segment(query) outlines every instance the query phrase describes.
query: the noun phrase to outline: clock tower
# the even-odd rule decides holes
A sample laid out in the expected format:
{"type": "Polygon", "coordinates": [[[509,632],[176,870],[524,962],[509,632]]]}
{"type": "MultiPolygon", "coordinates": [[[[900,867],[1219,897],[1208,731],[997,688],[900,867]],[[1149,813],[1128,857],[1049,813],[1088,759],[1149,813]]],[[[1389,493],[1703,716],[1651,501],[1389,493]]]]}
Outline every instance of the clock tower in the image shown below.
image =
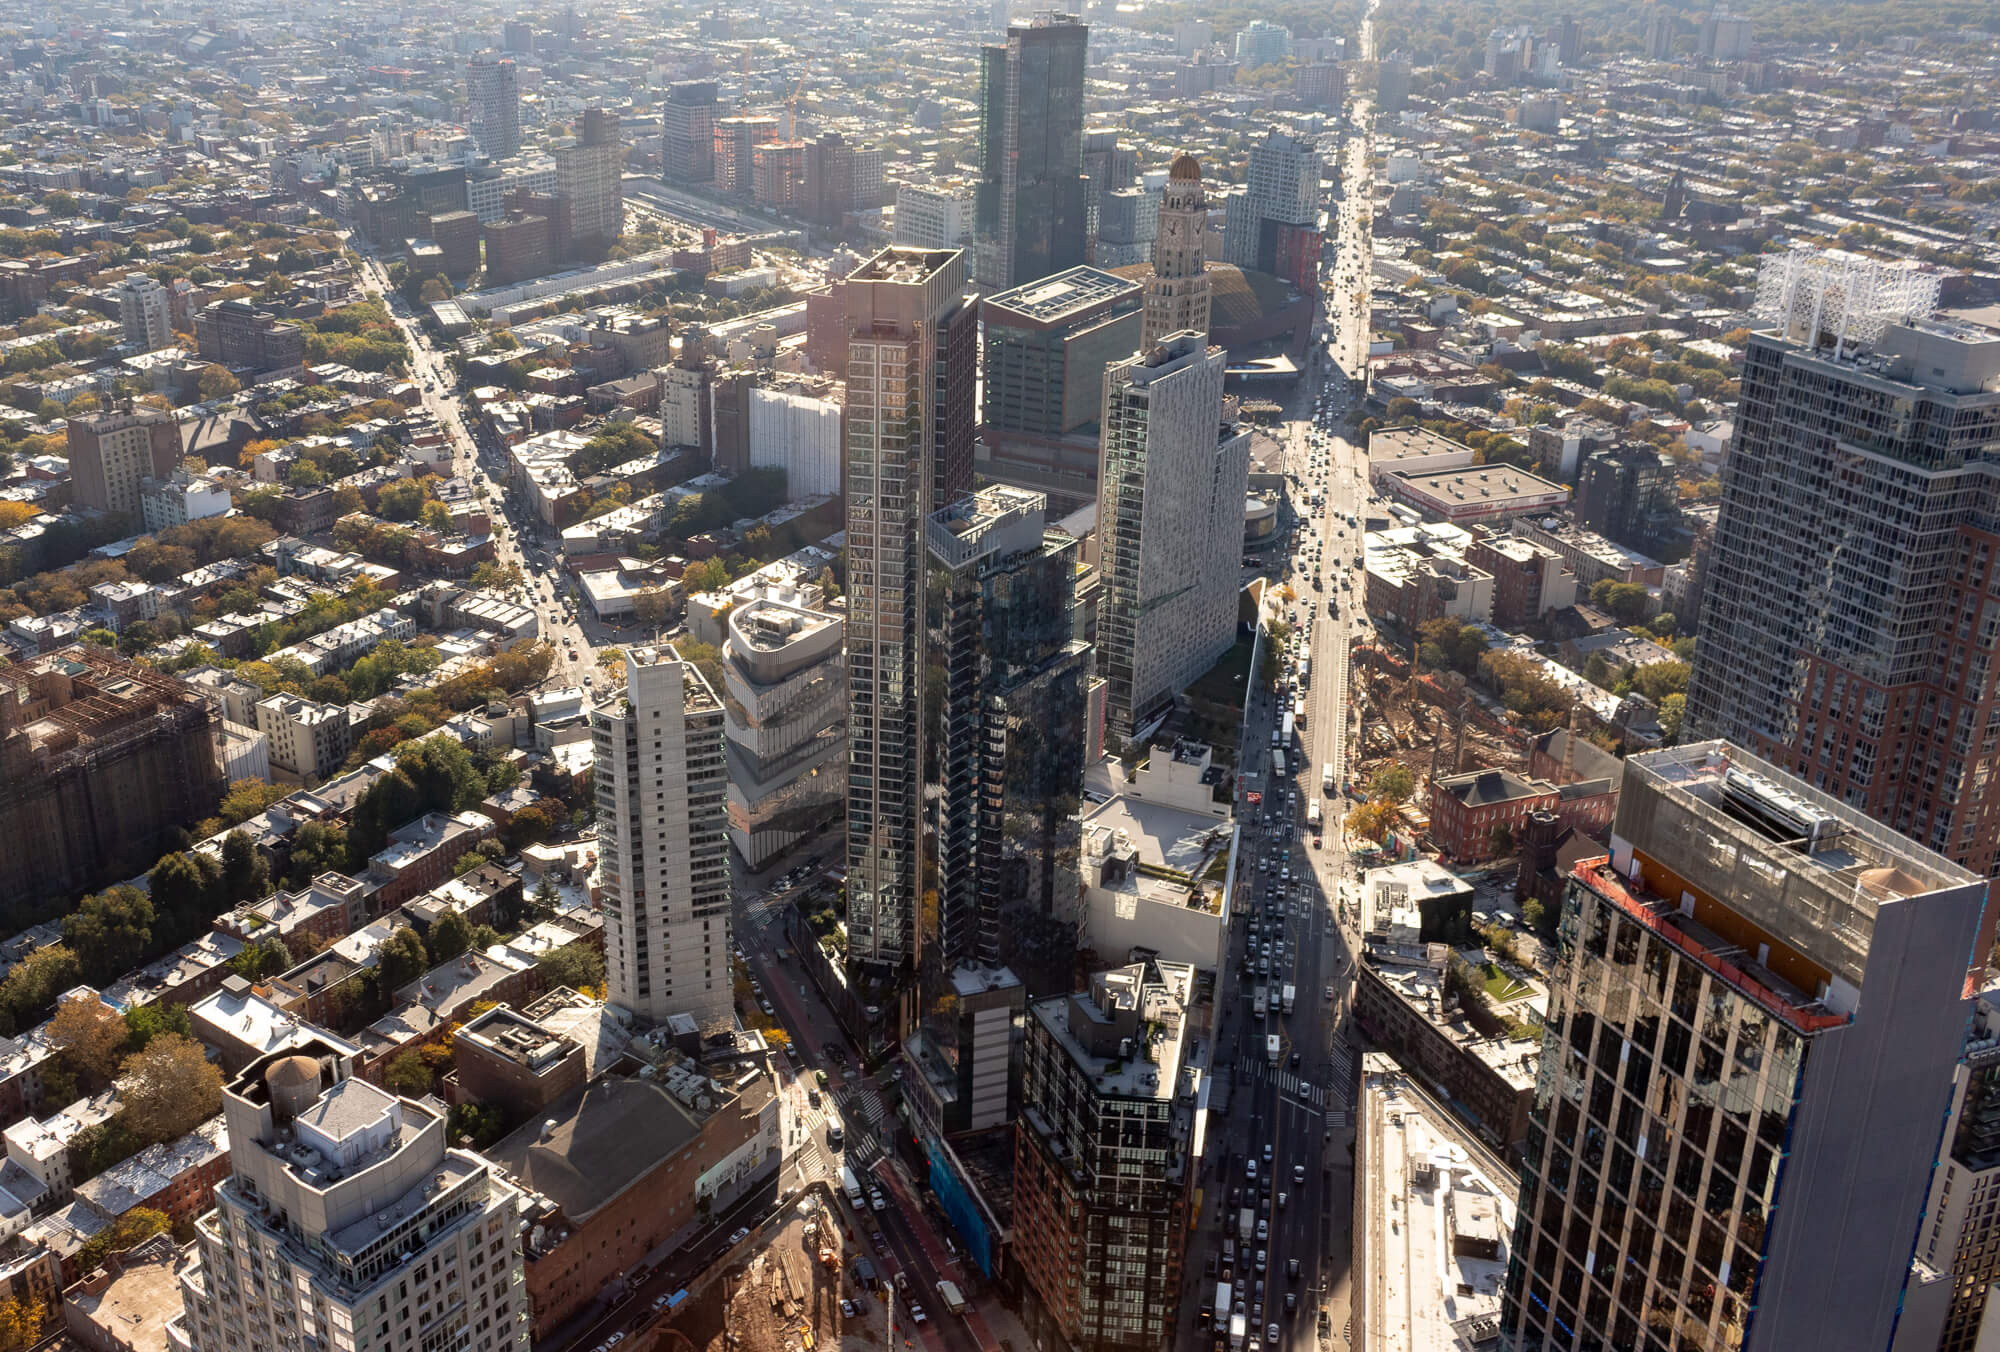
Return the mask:
{"type": "Polygon", "coordinates": [[[1163,195],[1153,253],[1152,274],[1145,283],[1141,351],[1149,351],[1171,334],[1186,330],[1206,335],[1209,327],[1211,282],[1205,271],[1206,204],[1199,164],[1193,156],[1183,151],[1174,159],[1163,195]]]}

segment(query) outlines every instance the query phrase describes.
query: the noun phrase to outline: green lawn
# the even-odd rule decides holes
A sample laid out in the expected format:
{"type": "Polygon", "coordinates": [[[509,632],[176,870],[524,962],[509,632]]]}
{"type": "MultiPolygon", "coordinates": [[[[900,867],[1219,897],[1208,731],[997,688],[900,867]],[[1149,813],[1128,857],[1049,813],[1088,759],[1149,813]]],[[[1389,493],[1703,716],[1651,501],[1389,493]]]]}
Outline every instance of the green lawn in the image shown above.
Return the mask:
{"type": "Polygon", "coordinates": [[[1504,1004],[1528,994],[1531,987],[1509,975],[1492,962],[1481,964],[1481,973],[1484,990],[1493,1001],[1504,1004]]]}

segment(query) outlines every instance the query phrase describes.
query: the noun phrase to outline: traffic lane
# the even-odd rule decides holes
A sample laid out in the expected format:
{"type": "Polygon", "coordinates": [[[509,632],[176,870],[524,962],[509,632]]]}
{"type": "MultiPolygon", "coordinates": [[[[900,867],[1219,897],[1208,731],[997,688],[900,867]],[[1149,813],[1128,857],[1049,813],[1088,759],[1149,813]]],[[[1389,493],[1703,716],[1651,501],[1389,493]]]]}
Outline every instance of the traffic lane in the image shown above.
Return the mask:
{"type": "MultiPolygon", "coordinates": [[[[961,1321],[943,1309],[936,1284],[943,1278],[930,1259],[912,1221],[896,1206],[892,1205],[883,1211],[870,1213],[901,1265],[899,1270],[909,1274],[910,1293],[924,1309],[927,1317],[924,1326],[909,1325],[907,1299],[899,1299],[898,1320],[906,1333],[913,1329],[920,1334],[928,1334],[950,1352],[981,1352],[979,1345],[961,1321]]],[[[893,1286],[893,1274],[884,1278],[893,1286]]]]}

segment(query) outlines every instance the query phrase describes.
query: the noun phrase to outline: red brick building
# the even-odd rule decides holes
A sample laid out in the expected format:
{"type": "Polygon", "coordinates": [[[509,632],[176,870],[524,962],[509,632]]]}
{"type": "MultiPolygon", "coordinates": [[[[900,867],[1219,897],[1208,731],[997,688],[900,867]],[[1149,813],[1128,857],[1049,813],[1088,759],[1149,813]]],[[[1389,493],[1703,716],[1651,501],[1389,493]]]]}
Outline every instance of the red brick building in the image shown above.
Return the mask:
{"type": "Polygon", "coordinates": [[[1430,779],[1430,830],[1434,842],[1445,858],[1461,864],[1483,862],[1510,852],[1494,848],[1494,829],[1505,826],[1510,837],[1517,836],[1532,811],[1555,811],[1560,798],[1556,786],[1544,780],[1525,778],[1506,770],[1485,769],[1430,779]]]}
{"type": "Polygon", "coordinates": [[[532,1219],[525,1278],[537,1345],[596,1297],[606,1284],[703,1214],[697,1183],[722,1166],[707,1212],[718,1212],[780,1167],[782,1157],[774,1076],[765,1074],[705,1112],[669,1090],[677,1074],[694,1078],[684,1067],[671,1067],[663,1080],[604,1076],[551,1106],[486,1153],[525,1188],[550,1200],[550,1209],[532,1219]]]}

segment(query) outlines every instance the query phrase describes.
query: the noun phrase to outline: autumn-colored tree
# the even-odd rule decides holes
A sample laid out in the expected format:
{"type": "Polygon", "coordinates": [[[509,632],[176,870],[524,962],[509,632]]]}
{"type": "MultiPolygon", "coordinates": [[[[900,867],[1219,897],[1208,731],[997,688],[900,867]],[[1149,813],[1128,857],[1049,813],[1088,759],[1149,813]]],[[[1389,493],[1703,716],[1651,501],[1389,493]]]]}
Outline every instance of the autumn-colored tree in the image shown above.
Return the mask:
{"type": "Polygon", "coordinates": [[[94,995],[80,992],[61,1001],[48,1029],[49,1041],[84,1086],[93,1091],[108,1085],[117,1072],[131,1032],[122,1016],[94,995]]]}
{"type": "Polygon", "coordinates": [[[126,1058],[120,1071],[119,1083],[124,1123],[135,1137],[149,1144],[173,1140],[220,1111],[222,1083],[220,1072],[207,1058],[199,1042],[170,1031],[154,1037],[142,1050],[126,1058]]]}
{"type": "Polygon", "coordinates": [[[21,1352],[39,1341],[46,1318],[46,1308],[31,1296],[18,1297],[0,1301],[0,1352],[21,1352]]]}
{"type": "Polygon", "coordinates": [[[0,530],[12,530],[39,515],[38,509],[28,503],[15,501],[0,502],[0,530]]]}
{"type": "Polygon", "coordinates": [[[221,399],[238,393],[241,389],[240,381],[224,367],[212,364],[204,368],[197,379],[197,394],[204,401],[221,399]]]}
{"type": "Polygon", "coordinates": [[[1379,842],[1383,839],[1396,811],[1395,804],[1382,800],[1375,800],[1358,805],[1348,813],[1344,820],[1344,827],[1352,835],[1379,842]]]}

